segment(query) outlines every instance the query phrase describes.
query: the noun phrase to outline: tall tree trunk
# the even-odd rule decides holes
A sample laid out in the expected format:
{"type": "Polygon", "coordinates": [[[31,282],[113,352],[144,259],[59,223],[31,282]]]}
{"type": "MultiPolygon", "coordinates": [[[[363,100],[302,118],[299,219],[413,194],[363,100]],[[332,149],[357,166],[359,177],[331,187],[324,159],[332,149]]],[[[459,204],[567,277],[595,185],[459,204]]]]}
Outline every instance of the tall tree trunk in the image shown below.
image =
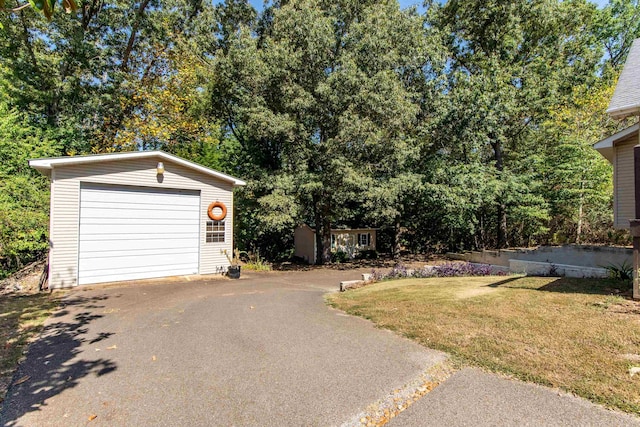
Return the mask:
{"type": "Polygon", "coordinates": [[[323,246],[322,255],[322,264],[326,264],[331,262],[331,223],[328,215],[325,210],[324,215],[322,229],[322,242],[323,246]]]}
{"type": "Polygon", "coordinates": [[[479,218],[479,222],[480,244],[477,249],[479,249],[484,250],[486,247],[486,243],[487,239],[485,225],[485,214],[484,209],[482,209],[479,218]]]}
{"type": "Polygon", "coordinates": [[[136,14],[135,20],[134,20],[126,47],[124,51],[121,66],[122,71],[128,71],[129,65],[129,61],[132,50],[136,39],[140,24],[146,8],[150,1],[151,0],[143,0],[140,5],[136,14]]]}
{"type": "MultiPolygon", "coordinates": [[[[507,219],[506,206],[504,202],[504,195],[501,195],[496,205],[497,219],[497,227],[496,234],[497,238],[496,247],[499,249],[507,247],[507,219]]],[[[500,176],[504,169],[504,162],[502,145],[500,141],[494,138],[493,146],[495,159],[495,166],[500,176]]]]}
{"type": "Polygon", "coordinates": [[[324,194],[314,196],[314,216],[315,224],[316,246],[316,264],[322,265],[331,262],[331,234],[330,207],[326,200],[328,195],[324,194]]]}
{"type": "Polygon", "coordinates": [[[578,212],[578,217],[576,233],[576,238],[575,243],[580,245],[581,241],[581,237],[583,224],[583,215],[584,195],[583,191],[584,185],[584,181],[581,181],[580,189],[581,189],[579,201],[578,212]]]}
{"type": "Polygon", "coordinates": [[[322,217],[321,210],[319,204],[320,196],[314,194],[313,199],[315,237],[315,241],[316,249],[315,253],[316,259],[313,261],[317,264],[323,264],[323,242],[322,217]]]}
{"type": "Polygon", "coordinates": [[[497,227],[497,248],[500,249],[507,247],[507,221],[506,206],[503,202],[498,202],[497,207],[497,218],[498,222],[497,227]]]}
{"type": "Polygon", "coordinates": [[[394,242],[392,254],[393,259],[397,259],[400,255],[401,249],[401,221],[400,215],[397,215],[395,219],[394,226],[394,242]]]}

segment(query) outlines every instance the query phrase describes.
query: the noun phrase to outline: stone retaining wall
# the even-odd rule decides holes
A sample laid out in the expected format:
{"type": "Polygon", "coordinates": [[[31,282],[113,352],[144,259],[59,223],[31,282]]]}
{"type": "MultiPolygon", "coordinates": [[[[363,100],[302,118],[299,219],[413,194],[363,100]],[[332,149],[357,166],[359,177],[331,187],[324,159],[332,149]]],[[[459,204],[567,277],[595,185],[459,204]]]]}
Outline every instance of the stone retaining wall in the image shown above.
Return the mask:
{"type": "Polygon", "coordinates": [[[608,271],[603,268],[570,265],[541,262],[518,260],[511,259],[510,262],[510,272],[516,274],[523,274],[531,276],[558,276],[582,278],[604,278],[608,277],[608,271]]]}
{"type": "Polygon", "coordinates": [[[496,250],[497,251],[477,251],[458,254],[447,254],[450,258],[473,262],[510,267],[510,260],[518,260],[575,266],[594,267],[603,267],[613,265],[618,266],[626,262],[628,266],[632,264],[632,249],[624,247],[573,245],[565,246],[541,246],[537,248],[496,250]]]}

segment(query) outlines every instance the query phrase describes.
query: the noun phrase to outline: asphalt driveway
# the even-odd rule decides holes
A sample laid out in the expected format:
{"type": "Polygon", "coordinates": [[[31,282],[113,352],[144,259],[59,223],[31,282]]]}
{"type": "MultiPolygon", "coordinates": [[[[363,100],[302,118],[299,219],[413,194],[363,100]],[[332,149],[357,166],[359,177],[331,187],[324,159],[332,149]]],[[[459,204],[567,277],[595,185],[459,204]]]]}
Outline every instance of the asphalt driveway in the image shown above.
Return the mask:
{"type": "MultiPolygon", "coordinates": [[[[65,299],[65,306],[48,321],[43,335],[31,345],[26,360],[22,363],[0,411],[1,426],[321,426],[336,425],[355,426],[383,402],[395,404],[394,397],[411,392],[429,380],[430,368],[446,362],[446,354],[425,348],[385,330],[377,329],[369,322],[326,307],[322,295],[337,288],[340,281],[359,278],[361,271],[314,270],[306,272],[243,274],[243,280],[165,281],[153,284],[75,290],[65,299]]],[[[390,420],[390,426],[571,425],[640,425],[639,418],[605,409],[590,402],[543,387],[522,383],[472,369],[463,369],[390,420]]]]}
{"type": "Polygon", "coordinates": [[[6,425],[42,426],[105,425],[189,425],[338,425],[357,418],[366,407],[415,379],[427,368],[442,361],[446,355],[422,347],[388,332],[374,328],[369,322],[345,315],[324,305],[323,294],[328,290],[335,290],[340,280],[359,278],[361,272],[316,270],[309,272],[254,274],[237,281],[220,280],[181,282],[76,290],[66,299],[66,306],[49,321],[42,337],[31,346],[27,357],[15,378],[30,377],[27,381],[11,387],[4,405],[1,422],[6,425]]]}

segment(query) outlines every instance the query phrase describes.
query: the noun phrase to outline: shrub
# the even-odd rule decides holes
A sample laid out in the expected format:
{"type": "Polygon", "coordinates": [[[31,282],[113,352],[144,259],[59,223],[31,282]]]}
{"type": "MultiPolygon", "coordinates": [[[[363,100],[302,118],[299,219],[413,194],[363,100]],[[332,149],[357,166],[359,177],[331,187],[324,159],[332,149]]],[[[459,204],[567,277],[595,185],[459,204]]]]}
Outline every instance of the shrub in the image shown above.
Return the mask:
{"type": "Polygon", "coordinates": [[[620,264],[612,264],[603,267],[609,272],[609,277],[613,279],[625,281],[629,281],[633,280],[633,266],[626,261],[620,264]]]}
{"type": "Polygon", "coordinates": [[[363,259],[367,260],[374,259],[378,259],[378,252],[375,250],[364,250],[359,252],[356,258],[359,259],[363,259]]]}
{"type": "Polygon", "coordinates": [[[350,258],[348,253],[344,251],[340,250],[336,250],[338,251],[333,252],[331,256],[331,261],[334,263],[342,263],[347,262],[350,258]]]}
{"type": "Polygon", "coordinates": [[[265,259],[260,257],[259,250],[255,253],[242,252],[246,255],[246,259],[243,267],[247,270],[258,271],[269,271],[272,269],[271,265],[265,259]]]}

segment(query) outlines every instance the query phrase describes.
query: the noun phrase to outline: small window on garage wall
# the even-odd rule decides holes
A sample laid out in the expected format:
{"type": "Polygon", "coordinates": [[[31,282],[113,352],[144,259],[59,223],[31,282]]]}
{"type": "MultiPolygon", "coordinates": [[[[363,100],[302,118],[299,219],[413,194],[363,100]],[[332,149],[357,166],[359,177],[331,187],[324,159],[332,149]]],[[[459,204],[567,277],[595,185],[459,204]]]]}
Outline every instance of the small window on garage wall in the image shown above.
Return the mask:
{"type": "Polygon", "coordinates": [[[225,220],[217,221],[206,221],[206,243],[218,243],[225,242],[225,220]]]}

